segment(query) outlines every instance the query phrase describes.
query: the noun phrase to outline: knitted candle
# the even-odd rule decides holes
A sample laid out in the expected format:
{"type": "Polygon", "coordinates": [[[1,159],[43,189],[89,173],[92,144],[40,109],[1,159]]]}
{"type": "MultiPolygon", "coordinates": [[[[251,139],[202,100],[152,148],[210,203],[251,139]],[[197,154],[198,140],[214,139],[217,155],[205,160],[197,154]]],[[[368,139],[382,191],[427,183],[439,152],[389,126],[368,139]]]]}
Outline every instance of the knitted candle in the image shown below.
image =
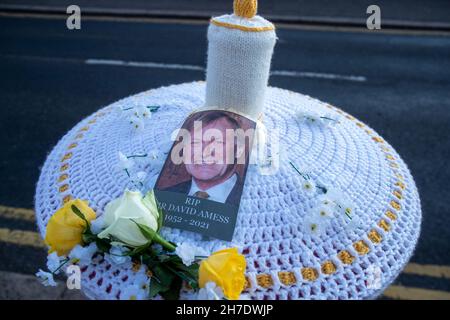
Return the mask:
{"type": "Polygon", "coordinates": [[[275,29],[273,24],[256,14],[257,0],[234,0],[234,14],[221,16],[212,18],[208,31],[208,38],[209,42],[208,51],[206,86],[206,97],[205,106],[231,110],[247,115],[251,118],[257,118],[263,113],[265,92],[267,88],[271,59],[276,39],[275,29]]]}

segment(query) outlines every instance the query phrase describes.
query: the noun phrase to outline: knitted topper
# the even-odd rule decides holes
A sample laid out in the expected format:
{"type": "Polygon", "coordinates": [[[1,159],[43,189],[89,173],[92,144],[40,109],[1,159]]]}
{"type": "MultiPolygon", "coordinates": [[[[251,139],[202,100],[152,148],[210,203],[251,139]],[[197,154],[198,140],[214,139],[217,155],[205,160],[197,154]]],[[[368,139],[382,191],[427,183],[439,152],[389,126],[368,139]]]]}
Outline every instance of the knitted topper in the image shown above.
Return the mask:
{"type": "Polygon", "coordinates": [[[233,6],[235,15],[247,18],[252,18],[256,15],[257,9],[257,1],[255,0],[235,0],[233,6]]]}
{"type": "Polygon", "coordinates": [[[234,0],[234,14],[221,16],[212,18],[208,31],[209,44],[208,49],[205,108],[216,108],[229,110],[243,114],[253,119],[259,118],[263,114],[265,94],[268,82],[271,60],[276,39],[275,28],[273,24],[261,17],[256,15],[257,9],[257,0],[234,0]]]}

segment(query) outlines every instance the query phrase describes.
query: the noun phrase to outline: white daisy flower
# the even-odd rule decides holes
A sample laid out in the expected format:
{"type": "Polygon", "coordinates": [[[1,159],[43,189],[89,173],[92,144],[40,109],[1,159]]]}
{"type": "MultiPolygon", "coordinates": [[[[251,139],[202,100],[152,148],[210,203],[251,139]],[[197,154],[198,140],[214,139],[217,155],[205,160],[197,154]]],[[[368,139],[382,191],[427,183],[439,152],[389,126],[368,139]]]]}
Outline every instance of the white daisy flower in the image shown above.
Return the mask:
{"type": "Polygon", "coordinates": [[[54,280],[53,275],[52,273],[46,272],[40,269],[39,270],[35,275],[44,286],[57,286],[57,284],[54,280]]]}
{"type": "Polygon", "coordinates": [[[126,170],[130,170],[134,165],[134,161],[133,160],[126,157],[123,153],[119,151],[118,153],[119,159],[119,165],[120,169],[126,170]]]}
{"type": "Polygon", "coordinates": [[[136,285],[131,285],[124,289],[120,294],[120,300],[144,300],[146,297],[146,291],[140,288],[136,285]]]}
{"type": "Polygon", "coordinates": [[[146,293],[149,289],[150,283],[150,278],[144,273],[138,273],[136,276],[134,283],[141,289],[145,291],[146,293]]]}
{"type": "Polygon", "coordinates": [[[128,252],[128,249],[122,246],[114,245],[110,248],[109,254],[105,254],[104,256],[106,261],[107,261],[112,264],[118,265],[122,265],[126,263],[131,263],[131,257],[125,254],[128,252]]]}
{"type": "Polygon", "coordinates": [[[329,197],[326,195],[322,195],[318,197],[317,203],[322,206],[325,206],[333,210],[334,210],[335,206],[335,202],[329,197]]]}
{"type": "Polygon", "coordinates": [[[305,233],[310,235],[311,236],[318,236],[322,234],[325,230],[327,225],[328,220],[320,218],[316,216],[312,215],[305,218],[304,223],[304,229],[305,233]]]}
{"type": "Polygon", "coordinates": [[[302,189],[305,193],[310,194],[310,195],[315,193],[316,191],[316,186],[314,182],[310,179],[308,180],[304,180],[302,183],[302,189]]]}
{"type": "Polygon", "coordinates": [[[315,124],[313,123],[318,123],[321,121],[320,117],[316,112],[308,111],[302,111],[298,113],[299,118],[303,120],[308,123],[315,124]]]}
{"type": "Polygon", "coordinates": [[[137,132],[141,132],[144,128],[145,126],[143,120],[141,118],[134,116],[129,119],[130,123],[135,131],[137,132]]]}
{"type": "Polygon", "coordinates": [[[104,230],[106,227],[106,226],[103,214],[102,216],[97,217],[96,219],[91,221],[91,225],[90,226],[92,233],[97,234],[104,230]]]}
{"type": "Polygon", "coordinates": [[[57,269],[59,269],[61,265],[61,259],[57,254],[55,251],[47,256],[47,266],[48,270],[55,274],[57,274],[61,271],[57,269]]]}
{"type": "Polygon", "coordinates": [[[350,219],[352,219],[354,214],[354,205],[348,200],[344,199],[344,200],[337,203],[339,209],[341,213],[350,219]]]}
{"type": "Polygon", "coordinates": [[[137,183],[142,183],[144,182],[147,175],[148,174],[144,171],[140,171],[136,173],[133,177],[133,181],[137,183]]]}
{"type": "Polygon", "coordinates": [[[314,214],[318,216],[317,217],[321,218],[330,219],[334,217],[334,214],[333,209],[328,206],[324,205],[320,205],[314,209],[314,214]]]}
{"type": "Polygon", "coordinates": [[[135,108],[134,113],[135,116],[141,119],[146,120],[151,118],[151,113],[148,109],[148,108],[144,106],[140,106],[140,107],[135,108]]]}
{"type": "Polygon", "coordinates": [[[76,264],[80,263],[81,264],[86,265],[90,263],[94,255],[98,250],[98,249],[95,243],[90,243],[88,246],[84,247],[77,245],[73,248],[69,254],[69,256],[71,263],[76,264]]]}
{"type": "Polygon", "coordinates": [[[206,282],[205,287],[200,289],[197,296],[197,300],[223,300],[224,296],[224,294],[222,288],[217,286],[215,282],[206,282]]]}
{"type": "Polygon", "coordinates": [[[189,266],[195,261],[196,256],[206,256],[207,254],[205,250],[199,247],[194,246],[186,242],[177,245],[175,252],[182,260],[184,265],[189,266]]]}

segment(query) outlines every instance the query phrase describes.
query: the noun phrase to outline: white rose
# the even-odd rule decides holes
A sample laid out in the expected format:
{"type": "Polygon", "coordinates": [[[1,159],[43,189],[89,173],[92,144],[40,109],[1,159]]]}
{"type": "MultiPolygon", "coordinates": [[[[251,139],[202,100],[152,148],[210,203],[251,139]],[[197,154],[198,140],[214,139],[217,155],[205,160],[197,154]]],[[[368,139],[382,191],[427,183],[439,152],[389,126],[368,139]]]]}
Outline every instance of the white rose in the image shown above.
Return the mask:
{"type": "Polygon", "coordinates": [[[154,231],[158,231],[158,220],[159,214],[153,194],[154,193],[150,193],[144,198],[140,192],[135,192],[127,190],[120,198],[114,200],[107,204],[104,214],[104,221],[106,229],[98,234],[98,238],[107,238],[112,237],[112,240],[119,240],[129,246],[136,247],[147,244],[149,241],[141,232],[136,223],[146,226],[154,231]]]}

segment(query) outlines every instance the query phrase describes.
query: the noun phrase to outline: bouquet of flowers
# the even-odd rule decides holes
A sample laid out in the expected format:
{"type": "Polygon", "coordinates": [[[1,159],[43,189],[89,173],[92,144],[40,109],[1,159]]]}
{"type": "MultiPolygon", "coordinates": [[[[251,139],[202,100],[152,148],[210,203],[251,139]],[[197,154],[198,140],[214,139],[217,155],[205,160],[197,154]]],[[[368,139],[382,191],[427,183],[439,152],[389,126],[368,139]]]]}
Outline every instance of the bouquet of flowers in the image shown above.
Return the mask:
{"type": "Polygon", "coordinates": [[[164,239],[160,233],[163,222],[163,212],[158,208],[153,190],[144,195],[139,191],[126,190],[123,195],[107,204],[103,214],[99,218],[87,202],[79,199],[71,200],[53,214],[47,225],[45,241],[49,248],[47,265],[48,271],[41,270],[36,274],[43,284],[52,286],[56,285],[54,276],[72,265],[89,264],[94,257],[101,255],[111,264],[119,264],[129,263],[144,271],[136,284],[120,294],[123,299],[149,299],[161,297],[165,299],[178,299],[182,287],[189,289],[200,299],[239,299],[244,288],[246,263],[245,257],[235,248],[222,249],[209,255],[202,249],[187,243],[176,244],[164,239]]]}

